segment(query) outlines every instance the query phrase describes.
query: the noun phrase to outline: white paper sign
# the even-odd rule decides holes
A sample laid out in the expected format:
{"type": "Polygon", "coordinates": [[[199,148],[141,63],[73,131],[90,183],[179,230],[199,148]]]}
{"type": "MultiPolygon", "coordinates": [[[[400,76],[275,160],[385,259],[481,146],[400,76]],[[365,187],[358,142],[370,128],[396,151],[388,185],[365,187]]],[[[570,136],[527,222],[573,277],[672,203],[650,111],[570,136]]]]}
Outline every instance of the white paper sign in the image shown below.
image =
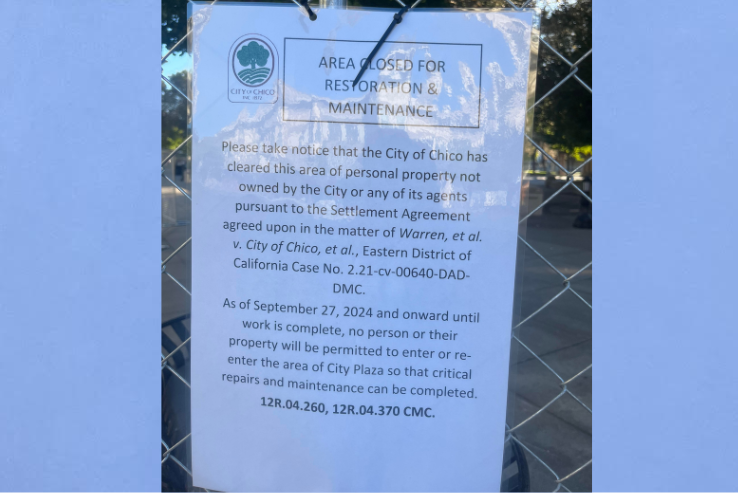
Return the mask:
{"type": "Polygon", "coordinates": [[[410,11],[390,35],[357,85],[352,84],[362,64],[393,19],[393,10],[321,10],[313,23],[295,6],[213,5],[191,5],[193,70],[192,440],[194,485],[224,491],[300,490],[401,491],[497,490],[500,484],[505,418],[517,235],[533,12],[410,11]]]}

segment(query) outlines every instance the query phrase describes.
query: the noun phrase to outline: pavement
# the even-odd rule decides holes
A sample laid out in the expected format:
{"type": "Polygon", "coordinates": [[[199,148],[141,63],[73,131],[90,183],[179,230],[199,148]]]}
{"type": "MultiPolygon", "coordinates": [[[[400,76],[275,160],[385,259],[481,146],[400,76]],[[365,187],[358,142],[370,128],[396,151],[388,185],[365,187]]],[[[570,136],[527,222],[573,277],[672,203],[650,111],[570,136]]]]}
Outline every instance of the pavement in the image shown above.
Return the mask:
{"type": "MultiPolygon", "coordinates": [[[[568,291],[515,331],[517,338],[566,381],[592,364],[592,310],[568,291]]],[[[564,477],[589,461],[592,456],[592,415],[568,393],[515,432],[515,436],[560,476],[564,477]]],[[[563,192],[541,215],[528,219],[526,240],[565,275],[570,276],[592,261],[592,230],[571,227],[579,211],[579,196],[563,192]]],[[[511,365],[508,404],[508,425],[514,426],[528,418],[562,392],[561,381],[534,356],[515,341],[511,350],[511,365]]],[[[524,255],[522,261],[523,269],[520,320],[524,319],[563,290],[562,278],[521,243],[518,255],[524,255]]],[[[551,473],[527,452],[531,478],[531,491],[553,491],[557,486],[551,473]]],[[[592,405],[592,372],[591,368],[569,385],[568,389],[591,409],[592,405]]],[[[571,287],[592,304],[592,271],[590,267],[572,280],[571,287]]],[[[592,491],[591,465],[564,483],[571,491],[592,491]]]]}

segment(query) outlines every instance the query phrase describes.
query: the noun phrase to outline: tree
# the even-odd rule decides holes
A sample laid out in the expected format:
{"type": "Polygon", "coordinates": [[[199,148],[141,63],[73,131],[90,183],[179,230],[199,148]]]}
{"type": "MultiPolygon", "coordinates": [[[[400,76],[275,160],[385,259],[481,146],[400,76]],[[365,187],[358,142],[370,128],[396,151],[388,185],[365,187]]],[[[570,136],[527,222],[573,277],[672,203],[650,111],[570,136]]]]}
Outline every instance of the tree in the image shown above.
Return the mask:
{"type": "MultiPolygon", "coordinates": [[[[591,154],[592,136],[592,95],[572,76],[536,107],[534,121],[536,141],[545,142],[555,149],[563,151],[579,160],[583,160],[587,154],[591,154]]],[[[541,30],[543,39],[571,62],[576,62],[592,48],[592,4],[586,0],[571,4],[561,2],[556,9],[543,12],[541,30]]],[[[539,49],[538,72],[536,90],[536,101],[546,94],[570,73],[571,68],[549,49],[542,44],[539,49]]],[[[592,88],[592,55],[581,61],[576,76],[592,88]]]]}
{"type": "MultiPolygon", "coordinates": [[[[167,50],[171,49],[187,32],[187,0],[162,0],[161,18],[161,27],[162,45],[167,50]]],[[[177,48],[174,53],[176,56],[187,51],[187,43],[183,42],[177,48]]]]}
{"type": "MultiPolygon", "coordinates": [[[[188,125],[187,108],[185,99],[175,90],[162,80],[161,84],[162,98],[162,148],[172,150],[181,144],[185,137],[188,125]]],[[[183,71],[172,75],[170,79],[176,86],[183,90],[187,87],[188,78],[187,73],[183,71]]]]}
{"type": "Polygon", "coordinates": [[[251,66],[255,69],[257,65],[261,67],[265,66],[270,55],[269,51],[255,41],[252,41],[241,48],[237,53],[238,60],[242,66],[246,67],[251,66]]]}

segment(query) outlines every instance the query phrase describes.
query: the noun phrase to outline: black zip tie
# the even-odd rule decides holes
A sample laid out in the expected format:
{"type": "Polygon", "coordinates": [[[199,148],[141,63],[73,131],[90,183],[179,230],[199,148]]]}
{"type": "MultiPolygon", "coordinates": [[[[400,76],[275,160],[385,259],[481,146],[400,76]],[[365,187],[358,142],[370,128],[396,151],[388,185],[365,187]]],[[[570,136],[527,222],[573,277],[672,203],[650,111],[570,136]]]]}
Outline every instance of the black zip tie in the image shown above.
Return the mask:
{"type": "Polygon", "coordinates": [[[410,5],[406,5],[398,12],[394,14],[392,23],[389,26],[379,41],[365,61],[353,83],[352,87],[355,87],[370,64],[380,48],[396,25],[402,22],[402,17],[411,7],[410,5]]]}
{"type": "Polygon", "coordinates": [[[311,21],[315,21],[317,18],[317,16],[310,7],[308,1],[309,0],[299,0],[300,5],[304,7],[308,14],[311,21]]]}

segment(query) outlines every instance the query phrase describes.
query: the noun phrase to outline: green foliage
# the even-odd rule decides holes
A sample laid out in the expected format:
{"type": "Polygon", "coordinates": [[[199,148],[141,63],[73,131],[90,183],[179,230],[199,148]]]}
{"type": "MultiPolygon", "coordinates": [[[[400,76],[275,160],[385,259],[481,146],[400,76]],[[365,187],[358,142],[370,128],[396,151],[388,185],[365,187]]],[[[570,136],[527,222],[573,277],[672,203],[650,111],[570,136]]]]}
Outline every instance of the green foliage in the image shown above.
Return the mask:
{"type": "MultiPolygon", "coordinates": [[[[592,134],[592,95],[572,76],[536,107],[534,121],[535,140],[548,143],[552,148],[563,151],[580,160],[591,154],[592,134]]],[[[592,48],[592,3],[585,1],[580,1],[573,4],[561,3],[554,9],[545,11],[542,16],[541,37],[562,55],[573,63],[577,61],[592,48]]],[[[536,101],[544,96],[570,73],[571,68],[546,46],[541,44],[539,49],[538,72],[536,90],[536,101]]],[[[578,67],[576,76],[592,88],[592,58],[590,54],[578,67]]]]}
{"type": "MultiPolygon", "coordinates": [[[[161,82],[162,96],[162,149],[167,149],[172,150],[181,144],[186,135],[188,119],[186,101],[178,92],[163,81],[161,82]]],[[[187,89],[187,72],[183,71],[173,75],[169,78],[177,87],[183,90],[187,89]]]]}
{"type": "Polygon", "coordinates": [[[242,66],[246,67],[251,66],[255,68],[257,66],[261,67],[265,66],[270,55],[268,50],[255,41],[252,41],[241,48],[237,53],[238,60],[242,66]]]}
{"type": "MultiPolygon", "coordinates": [[[[162,4],[161,15],[162,15],[161,24],[162,29],[161,34],[162,38],[161,41],[163,46],[168,50],[172,48],[187,32],[187,0],[162,0],[162,4]]],[[[183,42],[178,47],[174,54],[180,54],[185,52],[187,48],[187,43],[183,42]]]]}

